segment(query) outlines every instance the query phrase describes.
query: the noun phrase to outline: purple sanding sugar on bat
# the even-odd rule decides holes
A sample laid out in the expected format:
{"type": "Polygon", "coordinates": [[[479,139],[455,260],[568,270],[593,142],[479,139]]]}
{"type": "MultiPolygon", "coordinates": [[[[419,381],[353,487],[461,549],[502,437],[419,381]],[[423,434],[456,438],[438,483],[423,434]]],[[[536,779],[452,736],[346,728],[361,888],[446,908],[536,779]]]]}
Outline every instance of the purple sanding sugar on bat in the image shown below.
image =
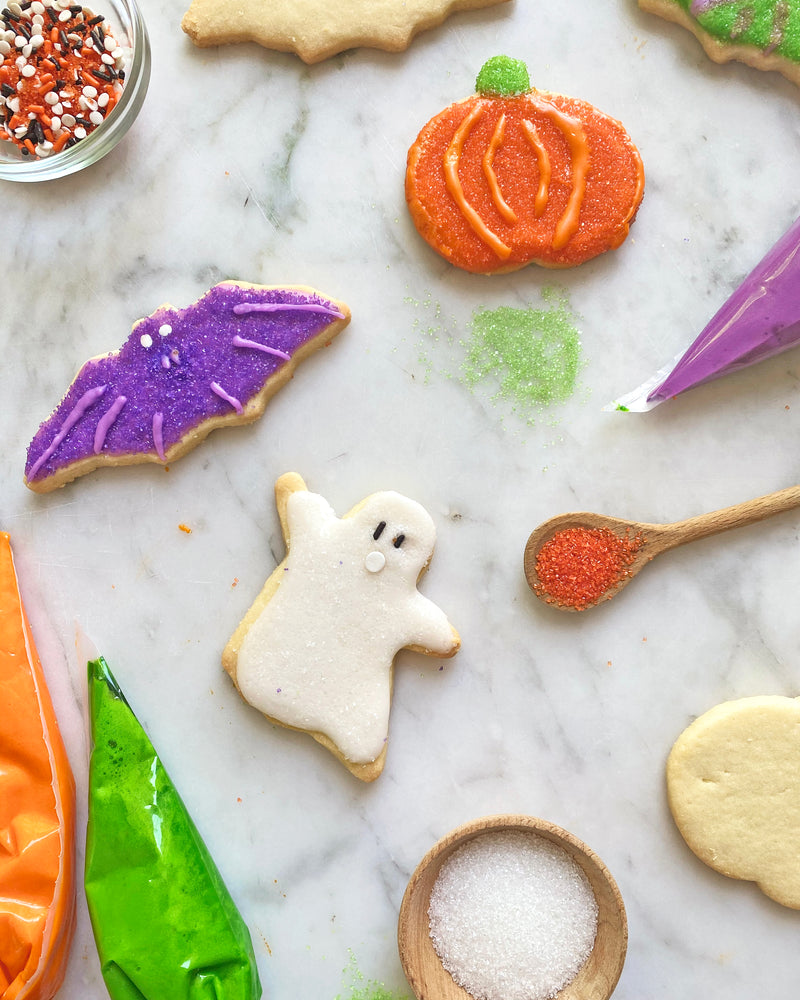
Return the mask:
{"type": "Polygon", "coordinates": [[[290,289],[244,287],[223,282],[186,309],[162,308],[136,325],[119,352],[86,362],[56,410],[40,427],[29,446],[26,467],[27,481],[40,481],[76,461],[101,453],[116,457],[154,452],[164,461],[164,453],[209,418],[228,415],[247,404],[300,347],[342,316],[334,303],[317,295],[290,289]]]}

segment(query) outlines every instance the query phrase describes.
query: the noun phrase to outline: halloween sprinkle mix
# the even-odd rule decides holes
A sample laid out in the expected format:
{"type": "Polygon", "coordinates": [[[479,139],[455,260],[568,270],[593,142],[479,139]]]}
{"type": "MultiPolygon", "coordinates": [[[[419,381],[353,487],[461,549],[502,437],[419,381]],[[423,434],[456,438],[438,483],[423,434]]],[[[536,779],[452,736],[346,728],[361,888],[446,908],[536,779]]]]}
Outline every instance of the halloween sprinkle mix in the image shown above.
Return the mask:
{"type": "Polygon", "coordinates": [[[115,38],[103,15],[65,0],[11,0],[0,12],[0,139],[13,142],[25,156],[47,157],[81,141],[103,122],[117,102],[124,84],[125,51],[115,38]]]}

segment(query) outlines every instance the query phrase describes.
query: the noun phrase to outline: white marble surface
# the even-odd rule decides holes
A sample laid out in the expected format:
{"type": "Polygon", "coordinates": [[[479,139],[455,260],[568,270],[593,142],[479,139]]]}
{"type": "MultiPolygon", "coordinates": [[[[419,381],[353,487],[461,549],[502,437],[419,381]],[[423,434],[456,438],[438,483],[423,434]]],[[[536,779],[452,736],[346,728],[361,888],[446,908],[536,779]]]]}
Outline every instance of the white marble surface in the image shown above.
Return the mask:
{"type": "MultiPolygon", "coordinates": [[[[27,604],[73,762],[85,815],[84,677],[72,643],[77,620],[103,651],[176,782],[252,930],[266,997],[331,1000],[348,985],[351,954],[366,977],[408,993],[396,952],[396,916],[408,876],[432,843],[462,821],[500,811],[532,813],[567,827],[601,854],[618,881],[627,905],[631,937],[618,1000],[696,995],[794,998],[800,973],[799,915],[704,867],[685,847],[669,817],[664,790],[664,761],[673,741],[692,718],[720,701],[756,693],[800,694],[798,513],[664,555],[615,601],[578,617],[551,612],[531,597],[521,572],[523,544],[537,523],[564,510],[589,509],[656,521],[678,519],[795,484],[800,478],[800,353],[794,351],[643,415],[603,413],[600,408],[683,348],[798,213],[799,91],[777,75],[709,63],[690,34],[637,10],[634,0],[524,0],[453,17],[397,55],[357,50],[313,67],[255,46],[197,51],[180,31],[181,0],[141,0],[153,40],[153,78],[142,116],[116,151],[81,175],[45,185],[3,185],[0,526],[11,533],[27,604]],[[463,637],[462,652],[446,663],[407,653],[398,658],[387,767],[375,785],[362,785],[311,739],[273,727],[242,702],[219,665],[223,645],[283,551],[272,495],[274,478],[296,470],[342,514],[370,491],[394,488],[423,502],[438,524],[438,550],[421,590],[445,609],[463,637]],[[535,85],[583,97],[624,121],[646,162],[647,194],[631,235],[621,250],[570,272],[525,271],[490,279],[455,271],[421,243],[404,208],[403,173],[407,148],[426,119],[471,91],[480,64],[499,51],[527,60],[535,85]],[[21,482],[25,448],[84,358],[118,347],[133,321],[165,301],[184,306],[227,276],[263,283],[307,283],[350,303],[354,321],[332,348],[305,364],[257,425],[218,433],[166,473],[156,466],[100,471],[48,496],[33,495],[21,482]],[[579,392],[532,427],[441,373],[457,369],[472,310],[480,306],[539,304],[543,288],[565,289],[580,320],[584,364],[579,392]]],[[[61,1000],[98,1000],[106,995],[81,894],[79,930],[61,1000]]]]}

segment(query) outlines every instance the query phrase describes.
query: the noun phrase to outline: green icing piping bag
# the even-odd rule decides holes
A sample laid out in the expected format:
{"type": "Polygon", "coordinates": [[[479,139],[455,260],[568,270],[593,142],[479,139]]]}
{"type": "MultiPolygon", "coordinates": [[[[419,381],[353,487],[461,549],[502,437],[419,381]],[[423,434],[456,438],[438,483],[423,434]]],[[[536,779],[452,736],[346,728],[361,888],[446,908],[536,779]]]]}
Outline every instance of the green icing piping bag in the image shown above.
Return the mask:
{"type": "Polygon", "coordinates": [[[249,931],[234,904],[211,857],[151,743],[128,704],[103,657],[88,661],[89,698],[92,739],[89,785],[89,812],[86,848],[85,889],[104,980],[112,1000],[259,1000],[261,989],[249,931]]]}

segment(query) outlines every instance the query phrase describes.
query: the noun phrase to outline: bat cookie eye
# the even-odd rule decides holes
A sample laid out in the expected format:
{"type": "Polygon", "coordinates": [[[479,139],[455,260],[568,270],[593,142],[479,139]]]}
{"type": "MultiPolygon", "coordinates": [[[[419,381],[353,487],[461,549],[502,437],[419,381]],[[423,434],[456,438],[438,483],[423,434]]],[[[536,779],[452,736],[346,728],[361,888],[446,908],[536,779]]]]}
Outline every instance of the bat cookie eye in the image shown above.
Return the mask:
{"type": "Polygon", "coordinates": [[[369,572],[374,573],[380,572],[384,568],[386,561],[384,554],[378,550],[373,550],[366,555],[365,560],[365,567],[369,572]]]}

